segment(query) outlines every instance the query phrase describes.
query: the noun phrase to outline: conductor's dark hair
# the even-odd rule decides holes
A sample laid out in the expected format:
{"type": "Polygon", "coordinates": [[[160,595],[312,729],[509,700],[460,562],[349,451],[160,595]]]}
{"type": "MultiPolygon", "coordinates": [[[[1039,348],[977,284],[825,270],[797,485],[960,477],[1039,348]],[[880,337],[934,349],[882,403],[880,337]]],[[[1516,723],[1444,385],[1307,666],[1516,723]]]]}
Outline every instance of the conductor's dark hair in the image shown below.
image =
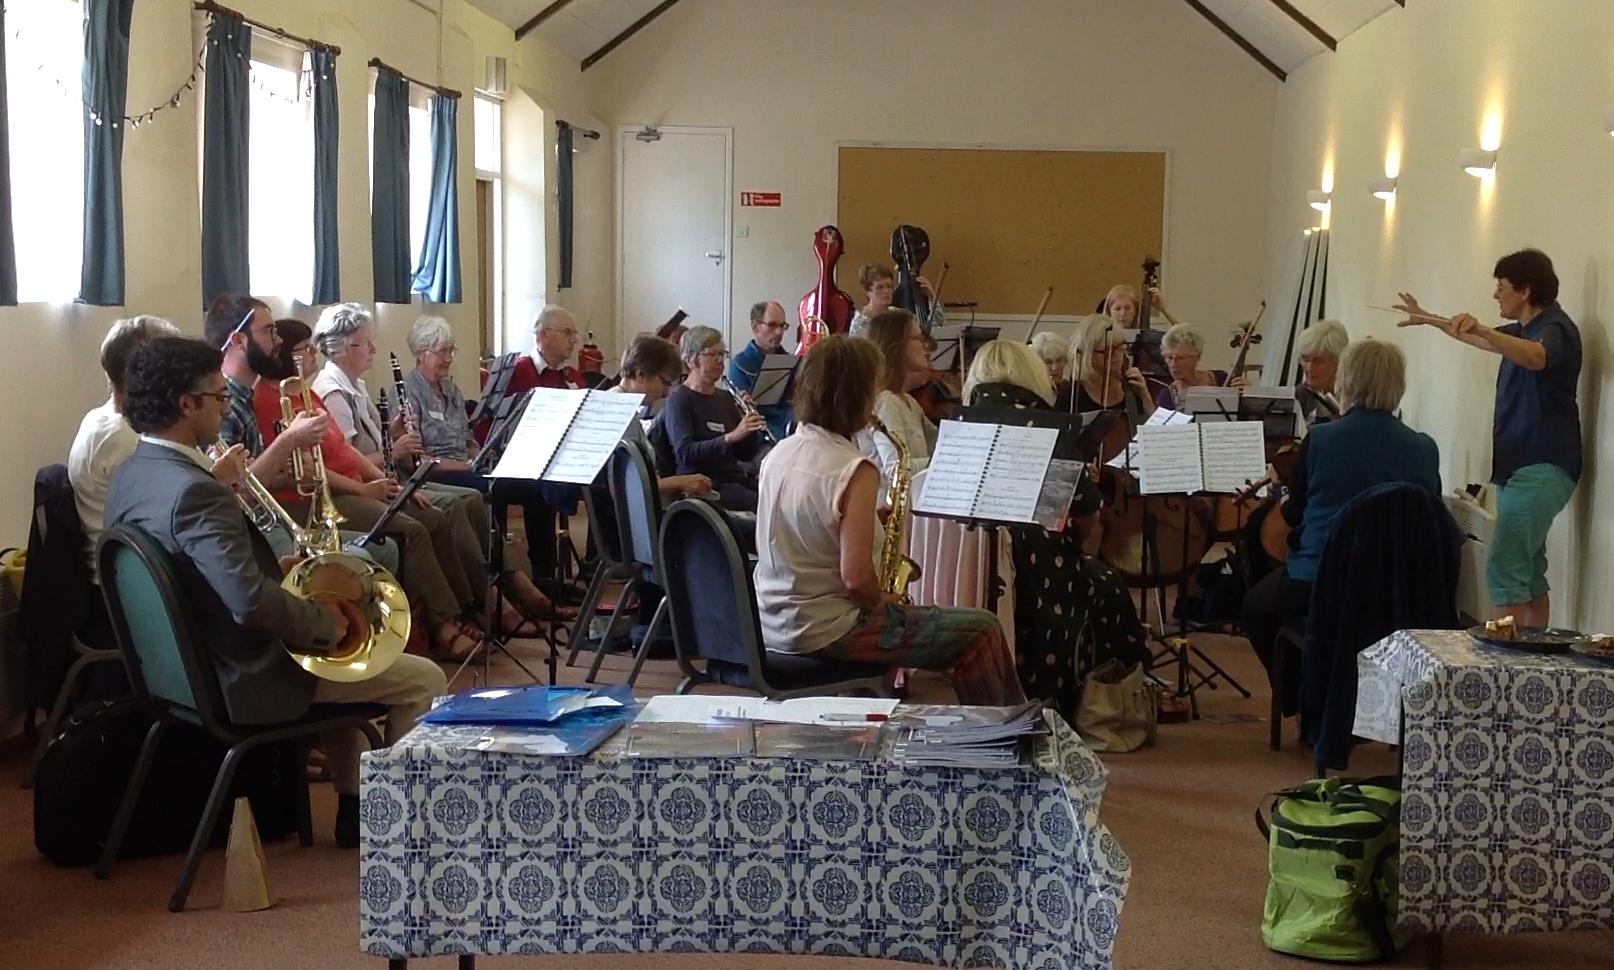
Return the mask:
{"type": "Polygon", "coordinates": [[[1529,248],[1506,255],[1497,261],[1493,273],[1494,278],[1507,281],[1517,289],[1528,289],[1528,302],[1535,307],[1544,307],[1556,301],[1559,293],[1559,281],[1549,257],[1541,250],[1529,248]]]}
{"type": "Polygon", "coordinates": [[[217,348],[204,341],[186,337],[172,336],[152,339],[135,348],[127,361],[124,372],[125,401],[122,414],[137,433],[157,432],[173,426],[181,416],[180,400],[184,395],[197,393],[207,375],[219,372],[223,356],[217,348]]]}

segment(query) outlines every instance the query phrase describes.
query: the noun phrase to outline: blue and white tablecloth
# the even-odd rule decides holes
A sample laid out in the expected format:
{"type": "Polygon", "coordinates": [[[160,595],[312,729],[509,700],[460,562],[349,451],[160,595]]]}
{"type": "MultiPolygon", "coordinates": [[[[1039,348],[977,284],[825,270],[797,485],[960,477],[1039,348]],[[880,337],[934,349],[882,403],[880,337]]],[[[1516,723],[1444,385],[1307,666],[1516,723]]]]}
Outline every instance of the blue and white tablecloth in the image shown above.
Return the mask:
{"type": "Polygon", "coordinates": [[[1573,655],[1544,656],[1484,645],[1460,631],[1401,631],[1360,653],[1358,661],[1359,687],[1354,734],[1398,744],[1405,710],[1400,868],[1400,911],[1403,922],[1419,930],[1492,933],[1614,928],[1614,665],[1573,655]]]}
{"type": "Polygon", "coordinates": [[[364,755],[362,770],[361,947],[377,957],[409,957],[457,953],[742,952],[857,955],[947,966],[992,966],[1052,970],[1108,968],[1130,873],[1129,859],[1097,818],[1107,772],[1059,717],[1046,713],[1054,735],[1038,741],[1033,766],[998,770],[924,769],[881,762],[847,763],[752,759],[624,759],[619,738],[584,759],[533,757],[466,749],[485,730],[422,725],[388,750],[364,755]]]}

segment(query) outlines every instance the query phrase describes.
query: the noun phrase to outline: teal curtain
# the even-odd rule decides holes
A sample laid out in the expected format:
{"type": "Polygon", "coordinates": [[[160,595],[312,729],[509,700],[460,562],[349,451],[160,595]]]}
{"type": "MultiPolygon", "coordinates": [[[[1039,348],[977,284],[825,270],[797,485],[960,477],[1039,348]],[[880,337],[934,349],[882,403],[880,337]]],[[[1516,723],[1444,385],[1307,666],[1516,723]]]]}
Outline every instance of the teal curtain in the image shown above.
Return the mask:
{"type": "Polygon", "coordinates": [[[413,280],[413,289],[437,303],[457,303],[461,301],[461,274],[458,224],[456,123],[458,96],[433,94],[431,105],[432,179],[428,220],[419,261],[413,280]]]}
{"type": "Polygon", "coordinates": [[[206,75],[203,131],[202,216],[202,277],[204,306],[220,293],[250,293],[248,214],[249,160],[249,91],[251,31],[237,15],[214,12],[209,27],[205,67],[206,75]]]}
{"type": "Polygon", "coordinates": [[[314,276],[311,300],[316,305],[340,302],[340,278],[338,224],[338,166],[339,114],[334,51],[318,48],[311,51],[314,109],[314,276]]]}
{"type": "Polygon", "coordinates": [[[123,304],[125,283],[121,160],[123,145],[131,19],[134,0],[84,0],[84,54],[82,78],[84,108],[83,229],[80,303],[115,307],[123,304]]]}
{"type": "Polygon", "coordinates": [[[409,143],[408,82],[395,71],[382,67],[376,71],[373,125],[371,222],[374,298],[375,302],[408,303],[411,299],[411,277],[408,251],[409,233],[409,143]]]}
{"type": "Polygon", "coordinates": [[[565,121],[559,121],[557,137],[556,178],[559,255],[559,271],[558,290],[572,287],[573,265],[573,216],[574,194],[573,182],[574,142],[574,128],[565,121]]]}
{"type": "Polygon", "coordinates": [[[12,205],[9,173],[9,117],[6,75],[4,8],[0,6],[0,306],[17,306],[17,286],[12,205]]]}

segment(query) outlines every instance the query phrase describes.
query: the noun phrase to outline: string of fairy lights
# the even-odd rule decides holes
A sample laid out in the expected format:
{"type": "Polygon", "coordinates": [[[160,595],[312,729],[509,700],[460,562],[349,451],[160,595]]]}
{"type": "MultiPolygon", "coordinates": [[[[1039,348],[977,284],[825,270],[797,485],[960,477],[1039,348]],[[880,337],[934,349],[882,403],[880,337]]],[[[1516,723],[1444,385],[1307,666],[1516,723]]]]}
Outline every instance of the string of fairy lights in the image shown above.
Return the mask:
{"type": "MultiPolygon", "coordinates": [[[[180,107],[188,94],[195,91],[206,70],[207,46],[217,44],[217,40],[209,40],[198,49],[187,77],[174,88],[173,93],[149,109],[123,115],[121,119],[110,121],[113,128],[124,126],[133,131],[152,123],[164,112],[180,107]]],[[[249,69],[249,81],[253,88],[264,96],[289,104],[302,103],[312,96],[313,77],[309,59],[305,57],[295,95],[289,96],[279,87],[271,84],[260,77],[255,61],[249,69]]],[[[64,98],[71,98],[74,92],[67,79],[51,72],[46,64],[38,63],[31,66],[32,71],[47,78],[64,98]]],[[[21,27],[14,27],[9,33],[8,51],[43,49],[44,45],[28,43],[30,39],[21,27]]],[[[107,123],[107,117],[99,113],[85,100],[84,107],[87,118],[98,127],[107,123]]]]}

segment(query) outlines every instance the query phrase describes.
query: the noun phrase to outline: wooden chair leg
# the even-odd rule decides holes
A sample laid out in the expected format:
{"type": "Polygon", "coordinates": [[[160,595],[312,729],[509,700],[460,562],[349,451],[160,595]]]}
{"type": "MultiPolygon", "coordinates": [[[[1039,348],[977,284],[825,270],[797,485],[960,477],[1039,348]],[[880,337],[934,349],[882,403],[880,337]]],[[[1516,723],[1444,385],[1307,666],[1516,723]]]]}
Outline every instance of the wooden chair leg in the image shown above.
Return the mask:
{"type": "Polygon", "coordinates": [[[94,871],[95,878],[104,879],[109,875],[111,865],[117,856],[143,789],[161,737],[167,727],[167,722],[159,718],[149,728],[137,758],[136,764],[115,816],[100,858],[94,871]]]}
{"type": "Polygon", "coordinates": [[[221,816],[223,807],[244,749],[237,745],[228,751],[221,765],[202,816],[196,829],[177,884],[168,904],[168,909],[172,912],[182,911],[194,880],[203,854],[221,816]]]}
{"type": "Polygon", "coordinates": [[[626,680],[626,684],[630,687],[635,683],[649,652],[664,621],[668,608],[668,598],[663,596],[641,641],[636,651],[633,664],[626,680]]]}

